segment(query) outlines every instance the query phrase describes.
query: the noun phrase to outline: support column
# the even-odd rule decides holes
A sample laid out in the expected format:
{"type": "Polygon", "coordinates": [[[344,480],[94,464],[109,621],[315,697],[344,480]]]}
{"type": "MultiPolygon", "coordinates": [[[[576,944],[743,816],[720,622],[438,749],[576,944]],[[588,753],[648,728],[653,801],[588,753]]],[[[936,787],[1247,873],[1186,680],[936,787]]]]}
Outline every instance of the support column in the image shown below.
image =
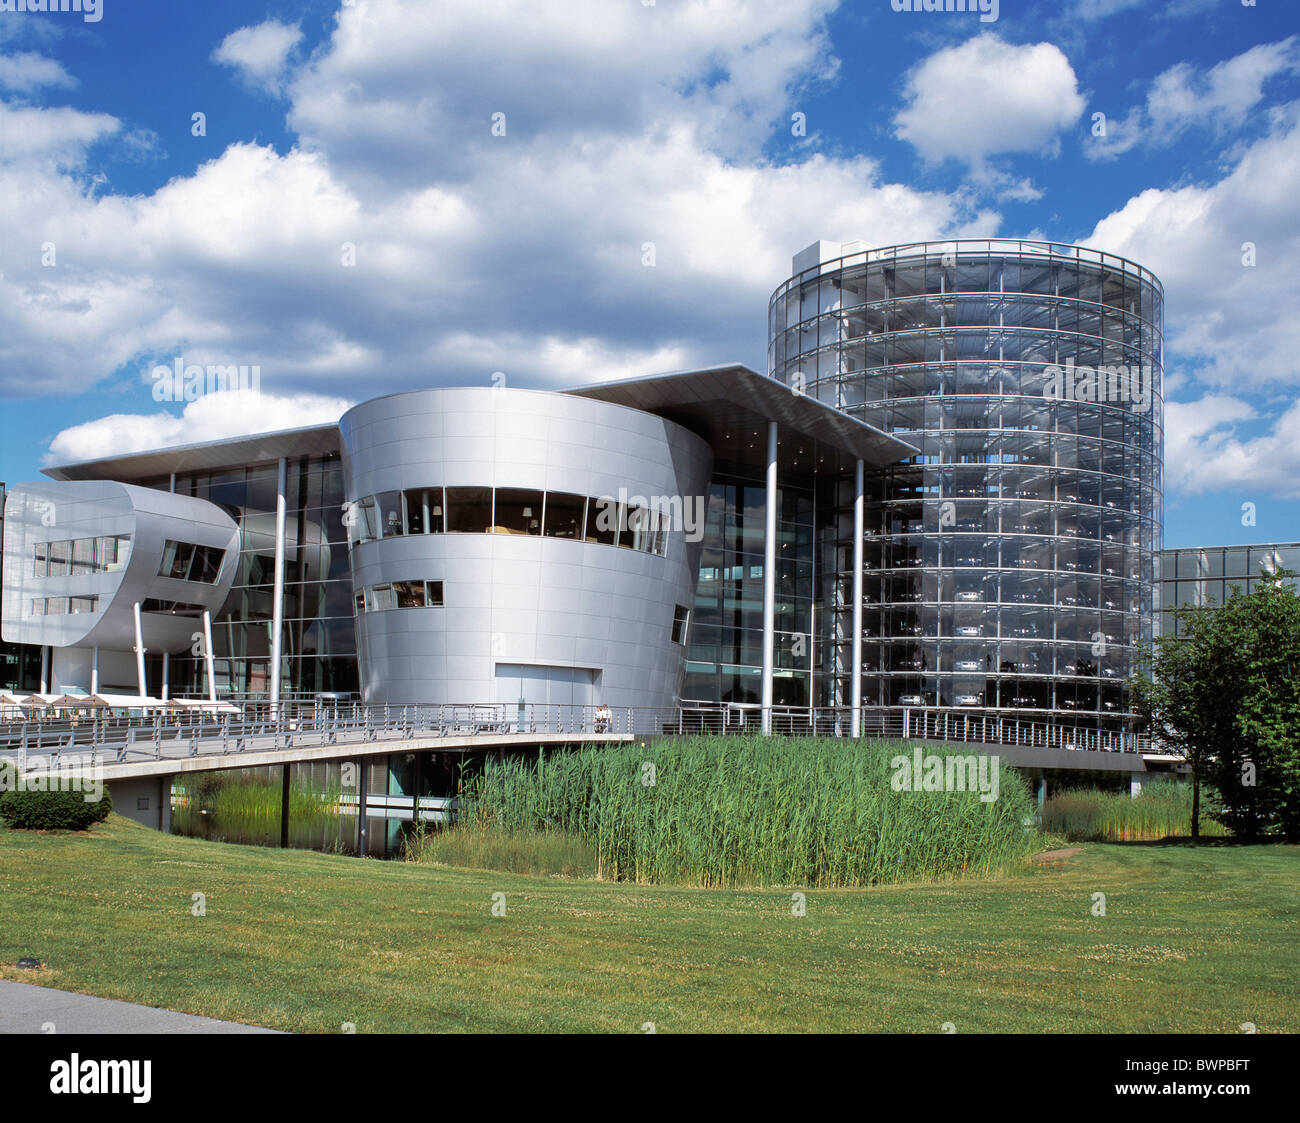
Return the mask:
{"type": "Polygon", "coordinates": [[[49,693],[49,686],[51,671],[51,654],[52,650],[49,645],[42,645],[41,664],[40,693],[45,694],[49,693]]]}
{"type": "Polygon", "coordinates": [[[862,616],[863,578],[864,496],[864,462],[860,458],[855,464],[854,531],[852,593],[853,599],[851,649],[852,682],[851,687],[851,737],[856,738],[861,737],[862,616]]]}
{"type": "Polygon", "coordinates": [[[204,637],[204,648],[209,700],[215,704],[217,700],[215,678],[215,662],[214,658],[210,610],[205,610],[203,615],[204,637]]]}
{"type": "Polygon", "coordinates": [[[92,659],[91,676],[90,693],[94,695],[99,693],[99,647],[95,646],[92,651],[92,659]]]}
{"type": "Polygon", "coordinates": [[[368,757],[360,757],[357,762],[358,776],[358,842],[359,856],[367,857],[367,810],[366,791],[368,780],[367,771],[368,757]]]}
{"type": "Polygon", "coordinates": [[[135,647],[139,696],[144,697],[148,696],[145,666],[145,648],[143,643],[141,613],[141,603],[137,601],[134,606],[135,647]]]}
{"type": "Polygon", "coordinates": [[[1047,782],[1044,774],[1040,772],[1037,785],[1037,799],[1038,807],[1041,809],[1045,802],[1047,795],[1047,782]]]}
{"type": "Polygon", "coordinates": [[[290,791],[291,777],[291,764],[283,764],[282,769],[282,795],[281,818],[281,839],[280,844],[281,848],[289,848],[290,791]]]}
{"type": "Polygon", "coordinates": [[[1130,772],[1130,798],[1136,798],[1141,795],[1144,773],[1140,772],[1130,772]]]}
{"type": "Polygon", "coordinates": [[[765,506],[764,574],[761,727],[763,735],[770,735],[772,731],[773,686],[775,643],[776,542],[777,534],[777,462],[778,424],[771,420],[768,424],[765,506]]]}
{"type": "Polygon", "coordinates": [[[164,650],[162,657],[162,674],[161,697],[165,702],[169,697],[169,652],[164,650]]]}
{"type": "Polygon", "coordinates": [[[286,504],[286,485],[287,461],[282,456],[278,463],[275,533],[275,540],[271,659],[270,704],[273,720],[278,720],[282,651],[286,504]]]}

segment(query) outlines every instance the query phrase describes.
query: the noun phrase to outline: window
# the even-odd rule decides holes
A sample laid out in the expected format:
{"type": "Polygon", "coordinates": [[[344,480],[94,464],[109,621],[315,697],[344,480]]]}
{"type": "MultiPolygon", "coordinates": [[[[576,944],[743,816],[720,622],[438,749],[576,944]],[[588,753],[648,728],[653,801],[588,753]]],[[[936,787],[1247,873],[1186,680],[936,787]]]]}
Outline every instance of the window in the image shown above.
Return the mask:
{"type": "Polygon", "coordinates": [[[71,597],[69,603],[69,613],[74,614],[94,613],[97,609],[98,597],[92,596],[88,597],[71,597]]]}
{"type": "Polygon", "coordinates": [[[496,490],[493,532],[520,535],[541,535],[543,494],[540,490],[500,488],[496,490]]]}
{"type": "Polygon", "coordinates": [[[676,605],[672,624],[671,639],[673,643],[685,644],[690,612],[686,606],[676,605]]]}
{"type": "Polygon", "coordinates": [[[477,487],[446,488],[446,531],[452,533],[485,533],[492,527],[492,489],[477,487]]]}
{"type": "Polygon", "coordinates": [[[34,544],[33,577],[47,577],[48,569],[49,543],[41,543],[34,544]]]}
{"type": "Polygon", "coordinates": [[[48,575],[54,577],[69,576],[71,541],[60,541],[48,543],[49,557],[49,564],[48,575]]]}
{"type": "Polygon", "coordinates": [[[158,575],[170,579],[211,584],[217,581],[225,556],[225,551],[219,548],[189,543],[166,540],[158,575]]]}
{"type": "Polygon", "coordinates": [[[94,555],[95,539],[91,538],[74,540],[71,544],[71,575],[76,576],[90,574],[95,572],[95,559],[94,555]]]}
{"type": "Polygon", "coordinates": [[[424,607],[425,603],[424,581],[406,581],[404,582],[394,582],[393,588],[397,608],[403,608],[424,607]]]}
{"type": "Polygon", "coordinates": [[[371,587],[356,593],[354,599],[354,607],[357,615],[406,608],[443,607],[443,581],[412,580],[388,583],[371,587]]]}
{"type": "Polygon", "coordinates": [[[568,493],[550,492],[546,494],[544,535],[551,537],[577,540],[582,538],[587,499],[583,496],[568,493]]]}
{"type": "Polygon", "coordinates": [[[621,508],[615,499],[607,496],[593,499],[587,505],[586,541],[599,544],[618,545],[621,508]]]}
{"type": "Polygon", "coordinates": [[[441,487],[409,489],[404,493],[407,514],[407,533],[412,534],[443,533],[443,492],[441,487]]]}
{"type": "Polygon", "coordinates": [[[377,508],[383,538],[402,536],[405,532],[403,493],[398,491],[387,491],[373,497],[377,508]]]}

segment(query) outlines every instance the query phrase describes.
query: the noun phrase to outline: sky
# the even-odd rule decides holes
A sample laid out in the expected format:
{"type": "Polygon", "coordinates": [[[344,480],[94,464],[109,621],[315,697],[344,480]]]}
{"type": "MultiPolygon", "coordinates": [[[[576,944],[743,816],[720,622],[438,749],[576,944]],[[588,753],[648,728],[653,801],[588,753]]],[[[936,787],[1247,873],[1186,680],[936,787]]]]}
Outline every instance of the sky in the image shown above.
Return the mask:
{"type": "Polygon", "coordinates": [[[41,11],[47,0],[0,0],[0,480],[22,483],[52,464],[336,419],[350,403],[408,388],[486,384],[549,388],[738,361],[766,371],[766,304],[799,249],[818,239],[886,244],[952,237],[1027,237],[1092,246],[1136,260],[1160,276],[1166,289],[1166,546],[1300,540],[1300,3],[1288,0],[981,0],[987,12],[903,11],[905,0],[293,0],[280,1],[71,0],[80,11],[41,11]],[[179,363],[247,366],[261,391],[168,402],[154,370],[179,363]]]}

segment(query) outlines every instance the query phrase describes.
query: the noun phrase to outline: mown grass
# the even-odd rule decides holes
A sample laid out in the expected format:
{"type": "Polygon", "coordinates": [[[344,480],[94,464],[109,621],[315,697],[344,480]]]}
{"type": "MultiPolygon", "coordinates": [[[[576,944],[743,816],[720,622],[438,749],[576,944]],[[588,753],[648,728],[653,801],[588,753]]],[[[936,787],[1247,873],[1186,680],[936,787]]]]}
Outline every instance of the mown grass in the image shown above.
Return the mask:
{"type": "Polygon", "coordinates": [[[598,870],[595,848],[583,838],[562,831],[542,830],[514,831],[472,824],[443,829],[433,828],[418,833],[408,841],[405,856],[408,861],[426,862],[445,866],[494,870],[518,874],[594,879],[598,870]]]}
{"type": "Polygon", "coordinates": [[[450,1031],[637,1031],[648,1020],[660,1031],[937,1031],[950,1020],[960,1032],[1235,1032],[1248,1021],[1263,1031],[1300,1031],[1300,847],[1088,845],[1067,862],[986,879],[853,890],[807,890],[807,916],[792,915],[792,890],[707,890],[550,879],[213,843],[152,832],[116,815],[87,834],[0,833],[0,964],[34,954],[50,967],[32,982],[289,1030],[336,1032],[349,1021],[361,1032],[450,1031]],[[1106,893],[1106,917],[1091,915],[1096,892],[1106,893]],[[206,894],[206,916],[191,915],[195,892],[206,894]],[[504,894],[506,916],[492,916],[494,893],[504,894]]]}
{"type": "MultiPolygon", "coordinates": [[[[1006,765],[999,769],[996,797],[985,800],[975,788],[976,777],[963,775],[964,790],[894,790],[895,758],[913,759],[911,747],[886,742],[693,736],[638,745],[585,746],[546,757],[491,760],[462,782],[460,793],[467,831],[560,834],[588,843],[595,851],[597,877],[615,881],[721,887],[800,885],[824,888],[979,876],[1010,869],[1031,853],[1039,841],[1027,824],[1034,810],[1021,778],[1006,765]]],[[[928,750],[927,756],[976,759],[958,750],[928,750]]]]}
{"type": "MultiPolygon", "coordinates": [[[[1166,781],[1147,785],[1136,798],[1126,792],[1091,789],[1071,789],[1062,791],[1046,800],[1041,810],[1041,829],[1072,841],[1152,841],[1191,836],[1192,790],[1190,784],[1166,781]]],[[[1206,837],[1225,837],[1231,833],[1213,817],[1218,802],[1212,789],[1203,789],[1199,831],[1206,837]]]]}

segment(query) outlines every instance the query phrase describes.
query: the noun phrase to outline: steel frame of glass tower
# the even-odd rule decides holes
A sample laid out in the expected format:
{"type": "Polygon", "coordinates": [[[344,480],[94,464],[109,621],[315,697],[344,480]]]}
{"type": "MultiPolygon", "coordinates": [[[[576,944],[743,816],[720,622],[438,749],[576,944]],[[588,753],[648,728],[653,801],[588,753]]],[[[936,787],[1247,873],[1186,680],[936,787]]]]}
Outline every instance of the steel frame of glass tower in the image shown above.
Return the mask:
{"type": "MultiPolygon", "coordinates": [[[[1163,289],[1155,275],[1126,259],[1081,247],[1022,240],[962,240],[872,248],[853,243],[798,273],[776,290],[769,304],[769,374],[919,447],[922,455],[868,478],[865,512],[862,693],[864,706],[970,706],[1117,729],[1130,719],[1127,687],[1138,645],[1151,639],[1156,606],[1155,564],[1162,536],[1163,388],[1163,289]]],[[[832,494],[839,538],[825,554],[835,574],[826,637],[832,651],[823,701],[846,705],[850,696],[852,502],[845,487],[832,494]]]]}

